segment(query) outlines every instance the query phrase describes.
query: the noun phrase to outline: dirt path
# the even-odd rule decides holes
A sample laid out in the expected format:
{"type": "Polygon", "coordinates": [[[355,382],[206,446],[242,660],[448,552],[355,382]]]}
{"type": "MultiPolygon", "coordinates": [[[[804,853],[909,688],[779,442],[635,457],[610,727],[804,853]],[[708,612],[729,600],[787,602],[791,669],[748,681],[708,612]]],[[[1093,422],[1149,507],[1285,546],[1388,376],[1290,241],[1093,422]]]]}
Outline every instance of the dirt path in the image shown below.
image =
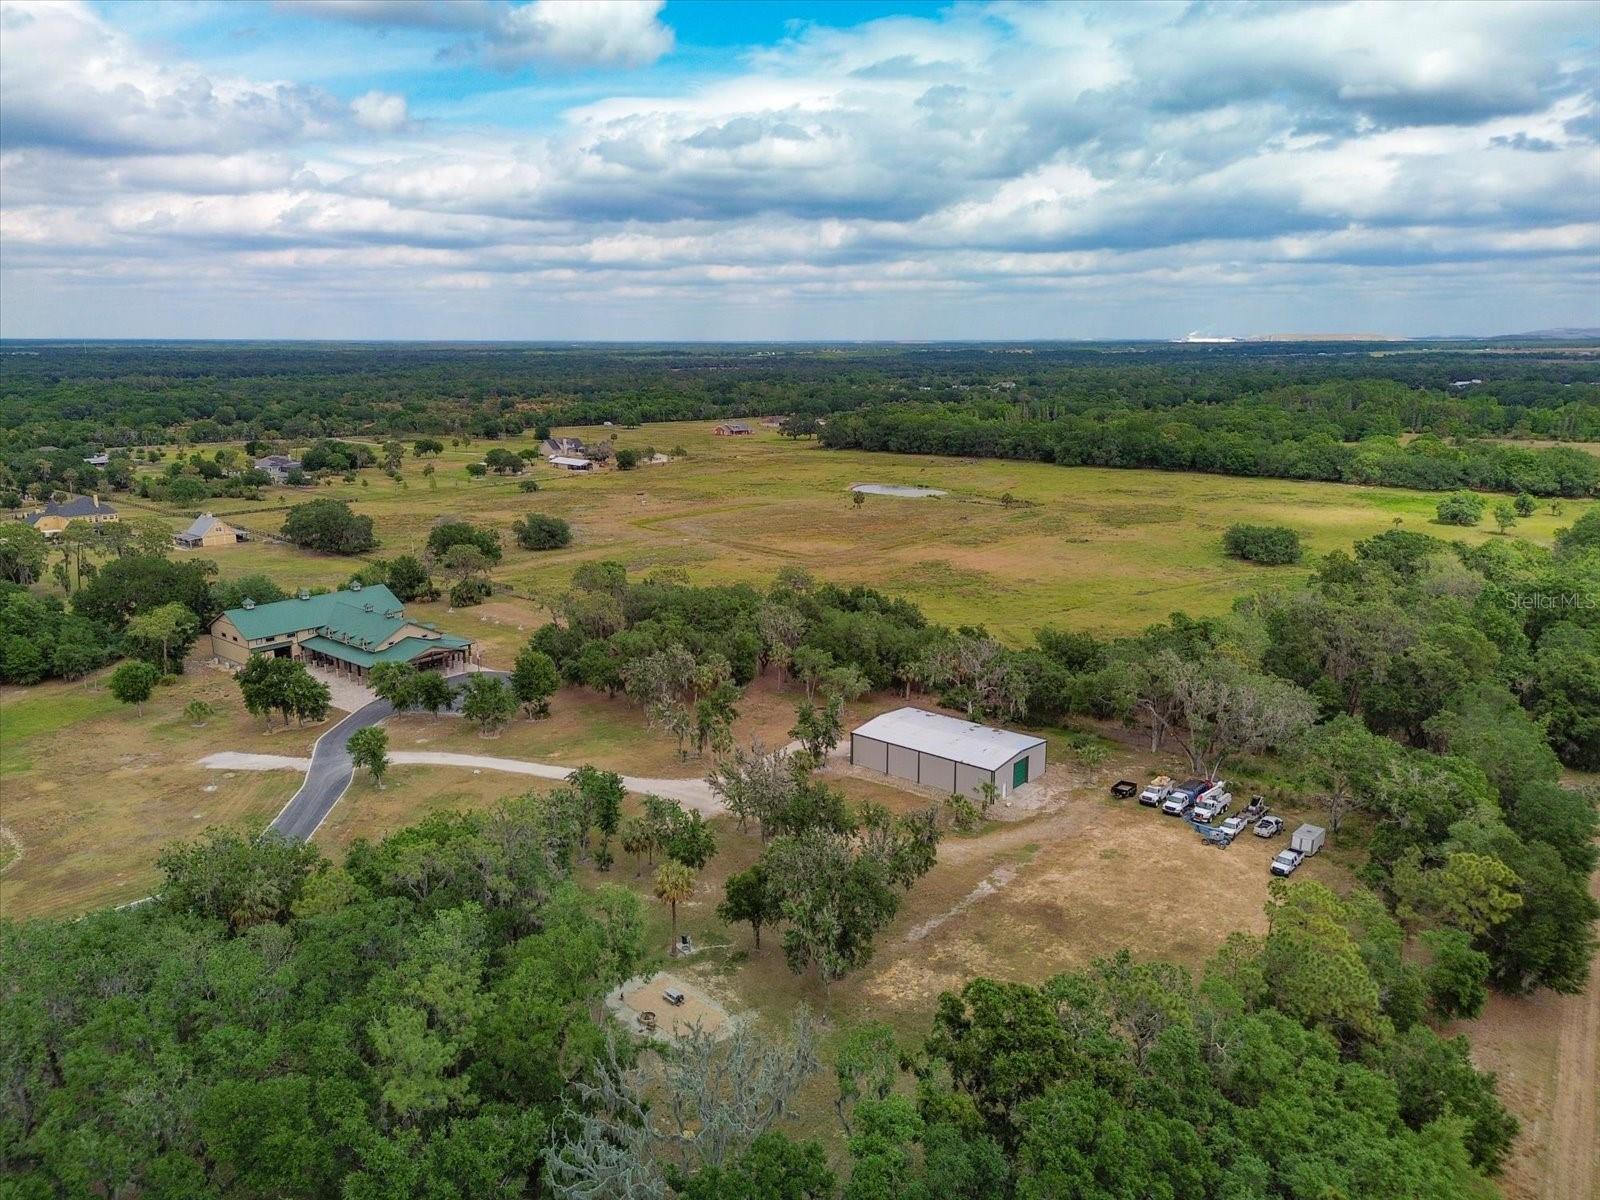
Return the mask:
{"type": "MultiPolygon", "coordinates": [[[[564,781],[572,772],[572,767],[495,756],[427,751],[394,751],[388,756],[392,766],[431,765],[495,771],[564,781]]],[[[726,810],[706,781],[700,778],[655,778],[623,776],[623,784],[630,792],[653,794],[675,800],[707,816],[719,815],[726,810]]],[[[205,756],[197,764],[203,767],[221,770],[309,770],[311,759],[274,755],[224,751],[205,756]]]]}
{"type": "MultiPolygon", "coordinates": [[[[1582,995],[1563,998],[1560,1020],[1557,1074],[1551,1116],[1549,1169],[1539,1192],[1540,1200],[1594,1200],[1600,1193],[1600,1116],[1597,1112],[1597,1092],[1600,1088],[1600,968],[1600,964],[1592,964],[1587,989],[1582,995]]],[[[1600,899],[1600,871],[1591,878],[1591,893],[1600,899]]]]}

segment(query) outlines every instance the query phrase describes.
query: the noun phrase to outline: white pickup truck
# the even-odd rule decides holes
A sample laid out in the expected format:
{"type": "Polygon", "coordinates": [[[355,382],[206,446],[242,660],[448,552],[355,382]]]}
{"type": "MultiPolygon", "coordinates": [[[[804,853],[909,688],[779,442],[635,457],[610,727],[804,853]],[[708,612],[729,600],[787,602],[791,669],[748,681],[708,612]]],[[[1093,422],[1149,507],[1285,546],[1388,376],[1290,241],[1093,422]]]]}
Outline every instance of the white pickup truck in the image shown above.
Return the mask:
{"type": "Polygon", "coordinates": [[[1302,852],[1292,849],[1285,849],[1277,854],[1272,861],[1269,868],[1271,873],[1276,876],[1286,877],[1293,873],[1301,864],[1305,856],[1302,852]]]}
{"type": "Polygon", "coordinates": [[[1173,780],[1169,777],[1163,775],[1155,778],[1141,791],[1138,798],[1141,805],[1150,806],[1158,806],[1166,799],[1173,787],[1173,780]]]}
{"type": "Polygon", "coordinates": [[[1186,814],[1200,796],[1211,786],[1208,781],[1197,778],[1190,778],[1171,788],[1161,806],[1162,812],[1168,815],[1181,816],[1186,814]]]}

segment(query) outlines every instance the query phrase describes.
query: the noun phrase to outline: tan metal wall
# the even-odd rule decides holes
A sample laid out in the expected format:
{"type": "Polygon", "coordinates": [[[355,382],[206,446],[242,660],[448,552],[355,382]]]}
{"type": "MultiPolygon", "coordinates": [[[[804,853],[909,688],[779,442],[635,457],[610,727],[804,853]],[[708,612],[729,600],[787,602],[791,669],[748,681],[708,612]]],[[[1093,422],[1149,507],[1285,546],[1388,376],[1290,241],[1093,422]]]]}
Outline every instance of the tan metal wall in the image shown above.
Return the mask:
{"type": "Polygon", "coordinates": [[[886,744],[873,738],[852,734],[852,764],[887,774],[887,749],[886,744]]]}
{"type": "Polygon", "coordinates": [[[966,764],[956,764],[956,786],[952,790],[974,799],[979,796],[982,785],[990,781],[992,773],[966,764]]]}
{"type": "Polygon", "coordinates": [[[887,774],[913,782],[917,781],[918,775],[917,766],[918,752],[913,749],[892,744],[887,744],[887,774]]]}
{"type": "Polygon", "coordinates": [[[948,794],[955,790],[956,782],[956,764],[951,760],[922,752],[920,756],[920,783],[948,794]]]}

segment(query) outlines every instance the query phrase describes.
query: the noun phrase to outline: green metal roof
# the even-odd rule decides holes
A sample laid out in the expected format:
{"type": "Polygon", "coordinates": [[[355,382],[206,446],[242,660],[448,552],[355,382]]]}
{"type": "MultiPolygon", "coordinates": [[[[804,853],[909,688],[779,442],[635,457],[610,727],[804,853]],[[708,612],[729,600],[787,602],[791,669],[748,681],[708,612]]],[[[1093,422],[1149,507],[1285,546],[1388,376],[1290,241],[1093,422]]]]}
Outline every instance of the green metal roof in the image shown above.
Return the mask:
{"type": "Polygon", "coordinates": [[[407,662],[431,649],[463,649],[471,644],[468,639],[447,635],[441,635],[436,638],[407,637],[380,651],[368,651],[322,636],[310,638],[301,644],[303,649],[314,650],[364,668],[383,662],[407,662]]]}
{"type": "Polygon", "coordinates": [[[401,603],[385,585],[370,585],[357,590],[347,589],[300,599],[296,598],[245,608],[228,609],[224,614],[247,640],[281,636],[309,629],[327,629],[358,640],[376,644],[406,624],[401,603]]]}

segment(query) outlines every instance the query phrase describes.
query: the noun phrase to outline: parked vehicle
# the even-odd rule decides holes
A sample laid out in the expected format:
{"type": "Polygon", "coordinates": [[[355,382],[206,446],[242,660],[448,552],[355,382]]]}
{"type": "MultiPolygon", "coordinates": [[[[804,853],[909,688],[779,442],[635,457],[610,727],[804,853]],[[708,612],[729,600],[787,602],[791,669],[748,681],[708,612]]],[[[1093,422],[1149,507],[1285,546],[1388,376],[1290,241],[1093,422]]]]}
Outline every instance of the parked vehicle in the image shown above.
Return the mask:
{"type": "Polygon", "coordinates": [[[1139,793],[1139,804],[1149,806],[1158,806],[1167,798],[1173,787],[1173,782],[1170,777],[1162,775],[1155,778],[1139,793]]]}
{"type": "Polygon", "coordinates": [[[1266,802],[1261,795],[1252,796],[1250,803],[1239,814],[1247,823],[1252,823],[1258,820],[1266,814],[1267,810],[1266,802]]]}
{"type": "Polygon", "coordinates": [[[1319,852],[1325,843],[1326,831],[1321,827],[1310,824],[1303,824],[1295,830],[1291,837],[1290,847],[1308,857],[1319,852]]]}
{"type": "Polygon", "coordinates": [[[1138,785],[1132,780],[1120,780],[1110,787],[1111,793],[1114,797],[1123,799],[1133,797],[1138,791],[1138,785]]]}
{"type": "Polygon", "coordinates": [[[1200,836],[1207,845],[1219,848],[1224,848],[1230,845],[1235,835],[1220,827],[1213,827],[1195,821],[1191,818],[1191,826],[1200,836]]]}
{"type": "Polygon", "coordinates": [[[1231,793],[1217,792],[1213,789],[1205,794],[1195,805],[1193,819],[1208,824],[1213,820],[1229,811],[1232,801],[1231,793]]]}
{"type": "Polygon", "coordinates": [[[1211,786],[1209,781],[1197,778],[1189,778],[1171,789],[1162,804],[1162,811],[1169,815],[1183,815],[1192,807],[1197,799],[1211,786]]]}
{"type": "Polygon", "coordinates": [[[1297,869],[1304,859],[1305,855],[1299,851],[1292,849],[1287,849],[1278,853],[1272,861],[1270,868],[1271,874],[1282,877],[1287,877],[1297,869]]]}
{"type": "Polygon", "coordinates": [[[1247,827],[1248,823],[1241,814],[1227,818],[1220,824],[1220,830],[1228,834],[1230,838],[1235,837],[1244,832],[1247,827]]]}
{"type": "Polygon", "coordinates": [[[1254,830],[1255,835],[1262,838],[1271,838],[1282,832],[1284,825],[1283,818],[1271,815],[1261,817],[1256,823],[1254,830]]]}

